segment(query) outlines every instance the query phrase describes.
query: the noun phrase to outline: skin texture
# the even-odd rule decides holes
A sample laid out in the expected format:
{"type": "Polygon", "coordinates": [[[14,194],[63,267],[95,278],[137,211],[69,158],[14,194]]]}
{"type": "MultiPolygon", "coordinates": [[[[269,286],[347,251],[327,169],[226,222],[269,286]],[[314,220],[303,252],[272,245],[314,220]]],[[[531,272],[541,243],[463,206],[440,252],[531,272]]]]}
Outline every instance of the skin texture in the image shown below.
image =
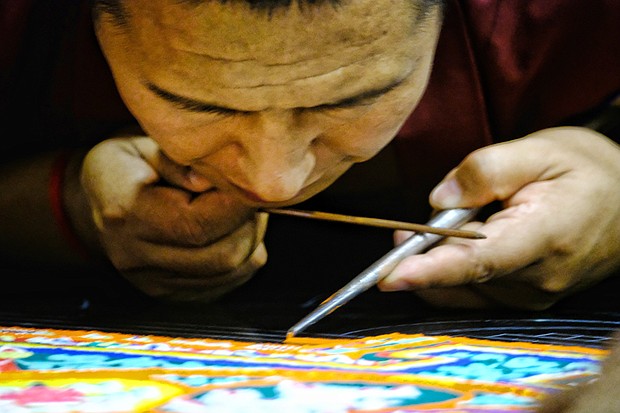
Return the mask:
{"type": "MultiPolygon", "coordinates": [[[[493,201],[500,201],[504,208],[484,222],[472,222],[463,227],[483,232],[488,238],[478,241],[452,239],[425,254],[406,258],[379,286],[385,291],[405,289],[419,290],[419,295],[436,305],[458,307],[494,307],[505,306],[530,309],[545,309],[567,295],[596,283],[620,266],[620,258],[617,253],[620,248],[620,190],[616,187],[620,176],[620,151],[617,144],[597,133],[584,128],[565,127],[542,130],[519,140],[487,147],[472,153],[443,180],[430,196],[434,207],[443,208],[485,205],[493,201]]],[[[396,241],[402,241],[406,234],[399,233],[396,241]]]]}
{"type": "MultiPolygon", "coordinates": [[[[173,300],[204,301],[217,298],[249,279],[268,259],[262,240],[268,220],[256,208],[297,204],[325,188],[352,165],[374,156],[391,140],[422,95],[427,82],[440,25],[436,10],[420,21],[410,0],[345,0],[336,8],[330,5],[275,10],[271,16],[252,10],[241,2],[180,2],[173,0],[126,0],[128,23],[123,28],[102,14],[97,35],[121,94],[145,133],[110,138],[72,161],[67,171],[64,199],[71,220],[80,237],[147,295],[173,300]]],[[[521,139],[480,149],[466,158],[431,194],[430,202],[437,208],[482,206],[497,200],[504,208],[484,222],[472,222],[464,227],[487,234],[487,240],[449,240],[425,254],[406,258],[379,287],[386,291],[411,290],[435,305],[457,307],[511,307],[543,310],[567,295],[598,282],[620,267],[620,148],[605,137],[584,128],[555,128],[539,131],[521,139]]],[[[6,165],[0,170],[1,206],[7,217],[0,223],[6,250],[35,251],[38,260],[54,260],[62,266],[73,262],[49,212],[46,188],[53,155],[6,165]]],[[[610,357],[600,382],[548,402],[543,412],[607,412],[619,410],[614,390],[620,382],[618,350],[610,357]]],[[[397,233],[399,243],[409,234],[397,233]]]]}
{"type": "Polygon", "coordinates": [[[187,4],[166,0],[135,0],[125,2],[129,18],[127,27],[120,27],[104,14],[99,22],[97,35],[123,99],[148,136],[130,136],[107,140],[90,151],[84,160],[81,180],[91,209],[74,215],[93,217],[98,242],[117,269],[142,290],[153,296],[183,300],[206,300],[217,297],[247,280],[267,259],[262,239],[267,217],[255,213],[256,208],[297,204],[327,187],[354,163],[365,161],[381,150],[393,137],[421,97],[427,82],[440,25],[439,12],[420,20],[408,0],[346,1],[336,8],[331,5],[277,9],[270,15],[252,10],[242,2],[187,4]]]}

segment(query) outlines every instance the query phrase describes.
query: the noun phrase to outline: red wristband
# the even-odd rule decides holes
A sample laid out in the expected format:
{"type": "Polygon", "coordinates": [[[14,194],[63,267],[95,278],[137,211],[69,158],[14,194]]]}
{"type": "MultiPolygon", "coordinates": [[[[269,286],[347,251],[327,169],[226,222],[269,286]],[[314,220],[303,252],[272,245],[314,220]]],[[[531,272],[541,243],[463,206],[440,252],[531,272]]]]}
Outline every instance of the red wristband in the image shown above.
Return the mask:
{"type": "Polygon", "coordinates": [[[70,160],[71,152],[63,150],[55,160],[51,169],[49,187],[49,195],[52,212],[55,222],[62,235],[74,251],[78,253],[83,258],[90,261],[90,255],[87,249],[75,232],[73,227],[66,212],[63,197],[63,191],[65,179],[65,172],[70,160]]]}

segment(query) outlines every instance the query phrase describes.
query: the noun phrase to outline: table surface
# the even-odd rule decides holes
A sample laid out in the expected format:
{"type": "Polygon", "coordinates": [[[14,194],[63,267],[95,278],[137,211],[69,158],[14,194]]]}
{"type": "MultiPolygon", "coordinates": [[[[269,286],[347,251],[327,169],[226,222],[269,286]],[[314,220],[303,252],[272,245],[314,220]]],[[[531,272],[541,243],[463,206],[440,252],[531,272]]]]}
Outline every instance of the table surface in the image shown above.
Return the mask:
{"type": "MultiPolygon", "coordinates": [[[[283,216],[270,221],[271,230],[266,240],[270,256],[269,264],[246,285],[215,303],[188,305],[161,302],[147,298],[137,293],[119,276],[58,271],[3,269],[4,284],[0,289],[0,325],[98,330],[189,337],[205,337],[259,341],[282,341],[287,330],[332,293],[386,252],[391,246],[391,232],[383,230],[295,220],[283,216]]],[[[429,307],[409,292],[383,293],[373,289],[364,293],[308,329],[305,334],[309,336],[338,337],[356,337],[395,332],[456,335],[512,341],[531,341],[553,344],[572,344],[592,346],[605,346],[612,332],[620,327],[620,277],[612,277],[593,289],[565,300],[552,309],[542,312],[441,310],[429,307]]]]}

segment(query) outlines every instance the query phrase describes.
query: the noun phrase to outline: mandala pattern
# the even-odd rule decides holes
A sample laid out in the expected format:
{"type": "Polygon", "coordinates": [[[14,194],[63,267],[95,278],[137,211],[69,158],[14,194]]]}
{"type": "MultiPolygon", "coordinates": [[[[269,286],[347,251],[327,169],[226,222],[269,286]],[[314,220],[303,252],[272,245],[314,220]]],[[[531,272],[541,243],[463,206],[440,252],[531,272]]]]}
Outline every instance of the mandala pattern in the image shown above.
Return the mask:
{"type": "Polygon", "coordinates": [[[356,339],[326,339],[306,338],[277,343],[143,336],[91,331],[73,331],[11,327],[0,327],[0,412],[152,412],[183,413],[206,412],[259,412],[356,413],[385,412],[402,413],[425,412],[480,413],[533,412],[539,400],[547,394],[596,379],[601,359],[607,352],[592,348],[481,340],[459,337],[392,334],[356,339]]]}

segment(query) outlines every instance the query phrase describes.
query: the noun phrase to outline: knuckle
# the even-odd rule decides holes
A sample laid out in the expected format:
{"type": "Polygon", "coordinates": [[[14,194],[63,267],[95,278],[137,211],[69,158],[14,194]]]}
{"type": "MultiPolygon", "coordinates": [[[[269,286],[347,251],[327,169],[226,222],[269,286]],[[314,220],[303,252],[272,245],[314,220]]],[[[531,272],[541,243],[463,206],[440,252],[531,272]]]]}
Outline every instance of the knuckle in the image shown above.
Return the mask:
{"type": "Polygon", "coordinates": [[[253,251],[249,260],[251,266],[251,270],[255,270],[263,267],[266,263],[268,258],[268,254],[265,245],[261,242],[254,251],[253,251]]]}
{"type": "MultiPolygon", "coordinates": [[[[203,272],[206,267],[215,273],[219,274],[234,271],[239,271],[245,266],[249,265],[253,268],[258,268],[262,265],[254,258],[253,253],[257,250],[254,245],[254,226],[250,225],[245,226],[223,238],[213,242],[209,245],[202,248],[201,256],[202,256],[200,267],[203,272]]],[[[257,254],[257,258],[261,259],[262,254],[257,254]]]]}
{"type": "Polygon", "coordinates": [[[490,185],[494,175],[493,148],[486,148],[483,150],[477,150],[467,156],[458,168],[456,172],[456,177],[461,185],[466,189],[468,188],[475,189],[478,187],[486,187],[490,185]]]}
{"type": "Polygon", "coordinates": [[[464,165],[471,173],[481,177],[490,175],[496,165],[496,161],[498,148],[493,146],[489,146],[484,148],[476,150],[467,156],[464,162],[464,165]]]}
{"type": "Polygon", "coordinates": [[[577,240],[572,237],[566,236],[564,237],[554,237],[552,241],[548,243],[551,245],[549,249],[554,257],[568,257],[574,255],[578,250],[577,246],[578,244],[577,240]]]}
{"type": "Polygon", "coordinates": [[[543,277],[539,282],[537,286],[542,292],[553,295],[560,294],[565,292],[569,290],[572,286],[572,284],[568,278],[563,274],[552,274],[551,276],[543,277]]]}
{"type": "Polygon", "coordinates": [[[222,228],[218,230],[217,226],[205,217],[192,214],[183,214],[175,220],[170,221],[174,222],[172,230],[177,240],[188,246],[195,247],[204,247],[215,242],[220,237],[226,233],[222,228]]]}
{"type": "Polygon", "coordinates": [[[179,240],[183,240],[188,246],[201,247],[205,246],[213,242],[213,232],[210,227],[210,226],[205,223],[198,220],[188,219],[182,219],[182,225],[176,226],[177,230],[177,236],[179,240]]]}
{"type": "Polygon", "coordinates": [[[225,239],[236,231],[243,227],[244,223],[248,223],[245,217],[232,216],[225,218],[216,218],[202,214],[194,214],[190,213],[178,217],[179,224],[175,225],[176,234],[179,240],[185,242],[190,246],[201,247],[207,246],[216,242],[221,239],[225,239]]]}
{"type": "Polygon", "coordinates": [[[252,252],[251,250],[252,240],[244,239],[237,242],[231,241],[226,241],[218,254],[218,267],[229,270],[237,268],[243,264],[248,259],[252,252]]]}
{"type": "Polygon", "coordinates": [[[470,282],[477,284],[484,283],[494,278],[497,272],[494,266],[489,262],[484,260],[478,259],[471,265],[469,275],[470,282]]]}
{"type": "Polygon", "coordinates": [[[242,261],[237,259],[236,255],[229,254],[226,250],[223,251],[214,258],[214,266],[218,271],[223,272],[230,271],[234,269],[241,264],[242,261]]]}
{"type": "Polygon", "coordinates": [[[479,169],[481,166],[486,164],[489,157],[489,153],[494,149],[491,147],[487,147],[485,148],[476,150],[467,155],[463,164],[469,168],[475,169],[479,169]]]}
{"type": "Polygon", "coordinates": [[[552,295],[561,294],[571,289],[575,285],[574,277],[571,276],[570,265],[567,267],[577,250],[574,242],[567,238],[562,239],[554,239],[549,245],[550,256],[546,258],[543,267],[547,267],[548,269],[541,268],[542,276],[538,277],[536,281],[537,287],[543,292],[552,295]]]}

